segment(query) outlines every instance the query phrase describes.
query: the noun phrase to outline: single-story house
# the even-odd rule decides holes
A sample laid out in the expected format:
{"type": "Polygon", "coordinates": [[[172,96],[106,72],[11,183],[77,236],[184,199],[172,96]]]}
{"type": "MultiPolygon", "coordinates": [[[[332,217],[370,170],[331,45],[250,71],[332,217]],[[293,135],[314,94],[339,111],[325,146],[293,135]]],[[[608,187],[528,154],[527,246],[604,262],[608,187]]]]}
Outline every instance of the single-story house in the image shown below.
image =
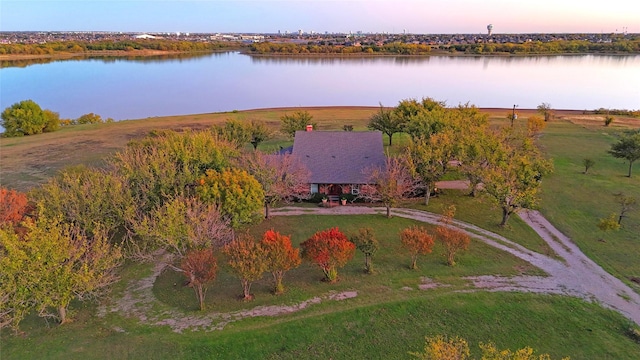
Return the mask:
{"type": "Polygon", "coordinates": [[[368,176],[363,170],[374,167],[384,167],[386,159],[383,148],[382,132],[376,131],[357,132],[349,131],[314,131],[308,126],[306,131],[297,131],[295,135],[292,153],[305,165],[310,172],[310,192],[331,195],[351,194],[358,195],[362,186],[368,184],[368,176]]]}

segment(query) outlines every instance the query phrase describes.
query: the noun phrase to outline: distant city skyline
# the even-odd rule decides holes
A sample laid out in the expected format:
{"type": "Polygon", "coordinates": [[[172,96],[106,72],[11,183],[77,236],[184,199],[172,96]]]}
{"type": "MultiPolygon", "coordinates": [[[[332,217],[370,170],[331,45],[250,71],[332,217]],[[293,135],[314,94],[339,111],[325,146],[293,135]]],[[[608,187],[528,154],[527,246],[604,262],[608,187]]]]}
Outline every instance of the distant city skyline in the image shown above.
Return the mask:
{"type": "Polygon", "coordinates": [[[542,0],[532,1],[486,0],[452,0],[446,1],[424,0],[351,0],[299,0],[295,1],[279,0],[228,1],[220,0],[148,0],[126,1],[88,0],[3,0],[0,4],[0,31],[93,31],[213,33],[218,32],[267,33],[287,32],[346,33],[350,32],[379,33],[487,33],[487,24],[493,24],[493,34],[510,33],[640,33],[640,2],[627,0],[595,1],[591,0],[575,1],[542,0]]]}

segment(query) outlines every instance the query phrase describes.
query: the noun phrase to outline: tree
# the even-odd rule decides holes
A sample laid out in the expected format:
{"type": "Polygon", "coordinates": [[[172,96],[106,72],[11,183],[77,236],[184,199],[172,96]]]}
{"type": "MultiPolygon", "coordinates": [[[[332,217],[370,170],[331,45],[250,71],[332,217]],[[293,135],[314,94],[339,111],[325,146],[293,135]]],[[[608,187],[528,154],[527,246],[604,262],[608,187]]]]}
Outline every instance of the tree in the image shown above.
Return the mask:
{"type": "Polygon", "coordinates": [[[89,168],[82,166],[64,168],[60,173],[32,192],[31,195],[34,200],[42,205],[41,212],[48,218],[60,218],[63,222],[76,224],[91,236],[96,226],[107,232],[108,236],[112,237],[116,233],[125,229],[127,220],[133,217],[135,210],[135,201],[129,189],[121,176],[105,170],[89,168]]]}
{"type": "Polygon", "coordinates": [[[235,145],[235,147],[239,148],[243,146],[250,141],[251,135],[247,126],[241,122],[237,120],[231,119],[227,119],[223,126],[215,125],[212,129],[215,134],[229,142],[235,145]]]}
{"type": "Polygon", "coordinates": [[[81,115],[78,119],[76,119],[75,123],[80,125],[85,124],[97,124],[104,123],[104,122],[101,116],[97,114],[91,113],[81,115]]]}
{"type": "Polygon", "coordinates": [[[224,247],[222,251],[226,258],[226,262],[232,272],[241,279],[243,290],[243,300],[249,301],[255,297],[250,293],[252,283],[260,279],[265,271],[267,271],[267,263],[265,259],[265,252],[261,245],[248,235],[244,235],[232,241],[224,247]]]}
{"type": "Polygon", "coordinates": [[[290,237],[282,235],[274,230],[269,230],[264,233],[260,244],[265,252],[266,270],[272,273],[274,281],[274,294],[280,294],[284,292],[283,279],[285,273],[290,270],[299,266],[301,262],[300,254],[298,249],[293,248],[290,237]]]}
{"type": "Polygon", "coordinates": [[[392,157],[387,157],[385,163],[384,167],[377,167],[367,168],[363,170],[367,176],[369,184],[375,184],[370,186],[362,186],[360,196],[369,201],[381,201],[386,208],[386,217],[391,218],[390,211],[391,207],[395,206],[400,200],[416,192],[419,186],[418,182],[405,164],[400,158],[392,157]]]}
{"type": "Polygon", "coordinates": [[[599,219],[598,226],[599,229],[605,232],[607,231],[614,230],[619,230],[620,228],[620,224],[618,221],[619,219],[617,214],[615,213],[611,213],[609,217],[599,219]]]}
{"type": "MultiPolygon", "coordinates": [[[[216,205],[206,204],[195,198],[177,197],[152,210],[149,214],[139,216],[139,220],[133,222],[132,226],[138,238],[137,243],[131,244],[143,255],[156,249],[160,248],[182,257],[186,256],[191,250],[200,250],[215,247],[220,248],[230,242],[234,236],[229,224],[229,220],[225,219],[216,205]]],[[[183,270],[173,267],[177,271],[183,270]]]]}
{"type": "Polygon", "coordinates": [[[532,116],[527,119],[527,130],[528,136],[534,136],[540,133],[546,126],[545,120],[537,116],[532,116]]]}
{"type": "Polygon", "coordinates": [[[636,197],[628,196],[622,193],[615,194],[616,202],[620,205],[620,209],[618,217],[618,224],[621,225],[622,219],[627,216],[627,213],[634,210],[637,201],[636,197]]]}
{"type": "Polygon", "coordinates": [[[247,126],[250,142],[255,150],[257,150],[257,147],[263,142],[267,140],[271,137],[271,131],[264,123],[253,120],[247,126]]]}
{"type": "Polygon", "coordinates": [[[317,232],[304,242],[300,244],[303,251],[303,257],[319,266],[322,270],[325,276],[325,280],[331,283],[336,282],[338,277],[338,268],[342,267],[353,257],[355,250],[355,245],[347,239],[347,238],[337,227],[326,230],[317,232]]]}
{"type": "Polygon", "coordinates": [[[500,142],[500,147],[496,148],[490,163],[480,171],[485,193],[502,208],[502,220],[499,226],[506,226],[509,216],[523,208],[531,208],[536,205],[542,178],[552,171],[552,163],[542,157],[538,149],[533,143],[531,139],[518,135],[509,138],[509,133],[503,133],[500,142]]]}
{"type": "Polygon", "coordinates": [[[376,130],[380,131],[385,134],[389,137],[389,146],[393,145],[392,144],[392,136],[396,133],[401,132],[403,127],[404,119],[396,115],[393,110],[386,110],[380,103],[380,107],[378,112],[371,116],[368,124],[368,128],[372,130],[376,130]]]}
{"type": "Polygon", "coordinates": [[[379,244],[377,240],[374,236],[372,229],[366,227],[364,228],[360,228],[357,233],[350,236],[350,241],[356,245],[357,249],[361,251],[364,255],[365,259],[365,264],[364,271],[369,274],[374,273],[373,269],[372,258],[379,248],[379,244]]]}
{"type": "Polygon", "coordinates": [[[228,169],[220,172],[213,170],[208,170],[205,177],[201,178],[196,189],[198,195],[201,200],[205,202],[217,205],[222,214],[228,218],[233,228],[236,229],[246,225],[254,223],[260,218],[259,214],[265,199],[264,192],[259,182],[250,174],[247,171],[238,169],[228,169]]]}
{"type": "Polygon", "coordinates": [[[292,138],[295,136],[295,132],[305,130],[307,125],[311,125],[315,129],[318,124],[312,121],[313,117],[309,112],[305,111],[296,111],[292,115],[286,114],[280,117],[281,123],[281,131],[285,134],[292,138]]]}
{"type": "Polygon", "coordinates": [[[96,231],[92,237],[88,237],[77,226],[62,224],[58,221],[39,216],[36,222],[28,221],[24,223],[27,230],[23,238],[16,236],[12,229],[0,229],[0,249],[3,249],[1,277],[8,281],[15,291],[9,291],[10,303],[16,306],[12,313],[18,317],[13,319],[14,324],[20,320],[19,315],[27,310],[27,306],[35,308],[41,317],[54,317],[64,324],[67,320],[67,309],[72,299],[86,300],[102,296],[107,288],[117,280],[116,270],[120,263],[122,256],[120,249],[109,244],[108,240],[103,231],[96,231]],[[57,314],[49,312],[52,308],[56,310],[57,314]]]}
{"type": "Polygon", "coordinates": [[[550,103],[546,103],[544,102],[537,106],[537,111],[542,115],[543,115],[545,123],[546,122],[552,120],[554,115],[554,112],[550,103]]]}
{"type": "Polygon", "coordinates": [[[150,211],[165,202],[178,196],[192,196],[195,186],[204,175],[206,170],[210,169],[221,171],[229,166],[238,153],[234,146],[225,140],[214,136],[211,131],[185,131],[180,133],[173,131],[153,131],[149,136],[141,140],[129,143],[123,151],[117,153],[110,162],[113,171],[123,178],[127,188],[130,190],[139,210],[143,213],[150,211]]]}
{"type": "Polygon", "coordinates": [[[611,148],[608,153],[617,158],[625,159],[629,162],[628,177],[631,177],[633,163],[640,158],[640,130],[633,131],[627,131],[620,136],[618,142],[611,145],[611,148]]]}
{"type": "Polygon", "coordinates": [[[424,227],[414,226],[413,227],[407,228],[401,231],[400,236],[403,246],[410,251],[412,260],[411,262],[410,269],[417,269],[417,259],[419,255],[426,255],[432,252],[434,242],[433,238],[424,227]]]}
{"type": "Polygon", "coordinates": [[[183,259],[181,263],[181,268],[191,287],[193,287],[197,297],[201,311],[205,311],[205,298],[207,289],[207,285],[215,280],[217,273],[217,262],[213,253],[213,249],[210,247],[203,249],[197,249],[189,251],[183,259]]]}
{"type": "Polygon", "coordinates": [[[61,120],[59,114],[59,113],[51,111],[51,110],[46,109],[42,111],[45,118],[45,127],[43,128],[43,132],[47,133],[48,132],[53,132],[59,130],[59,129],[61,125],[61,120]]]}
{"type": "Polygon", "coordinates": [[[38,104],[31,100],[23,100],[8,107],[2,112],[1,117],[2,121],[0,125],[5,128],[4,137],[17,137],[42,133],[47,125],[47,118],[44,112],[38,104]]]}
{"type": "Polygon", "coordinates": [[[422,180],[422,185],[425,190],[425,205],[429,204],[431,190],[435,188],[435,183],[443,177],[446,173],[449,162],[454,159],[456,142],[454,139],[454,134],[452,130],[447,130],[430,136],[428,140],[424,139],[415,139],[406,148],[405,159],[412,173],[422,180]]]}
{"type": "Polygon", "coordinates": [[[584,158],[583,161],[583,165],[585,169],[583,173],[586,174],[588,173],[589,169],[593,167],[595,165],[595,161],[593,159],[589,158],[584,158]]]}
{"type": "Polygon", "coordinates": [[[29,209],[27,198],[25,194],[14,190],[10,190],[0,186],[0,225],[9,224],[15,227],[23,220],[29,209]]]}
{"type": "Polygon", "coordinates": [[[462,231],[451,227],[451,226],[455,212],[455,206],[451,205],[444,213],[440,220],[440,224],[436,229],[437,238],[445,245],[445,255],[447,259],[447,264],[450,266],[455,266],[455,256],[459,251],[467,249],[470,243],[470,239],[469,235],[462,231]]]}
{"type": "Polygon", "coordinates": [[[241,157],[239,166],[251,174],[262,186],[264,196],[265,218],[269,218],[270,207],[281,201],[290,201],[296,199],[303,199],[309,197],[310,193],[308,187],[310,172],[298,158],[290,154],[276,155],[270,155],[259,152],[254,152],[241,157]]]}
{"type": "Polygon", "coordinates": [[[426,338],[423,352],[409,352],[410,355],[423,360],[464,360],[469,358],[470,354],[470,350],[467,342],[465,339],[458,337],[447,338],[440,336],[428,337],[426,338]]]}

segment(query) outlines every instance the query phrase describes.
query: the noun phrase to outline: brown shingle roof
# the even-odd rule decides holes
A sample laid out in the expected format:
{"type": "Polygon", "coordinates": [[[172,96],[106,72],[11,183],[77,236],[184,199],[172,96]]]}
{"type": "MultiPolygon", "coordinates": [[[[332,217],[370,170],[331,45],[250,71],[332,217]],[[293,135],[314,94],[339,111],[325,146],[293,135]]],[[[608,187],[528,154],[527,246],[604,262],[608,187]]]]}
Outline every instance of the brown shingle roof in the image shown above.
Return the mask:
{"type": "Polygon", "coordinates": [[[385,165],[385,158],[382,140],[382,133],[378,131],[357,132],[343,131],[297,131],[294,138],[293,155],[299,157],[300,161],[308,168],[311,173],[310,183],[323,184],[362,184],[367,183],[367,176],[361,171],[368,167],[385,165]]]}

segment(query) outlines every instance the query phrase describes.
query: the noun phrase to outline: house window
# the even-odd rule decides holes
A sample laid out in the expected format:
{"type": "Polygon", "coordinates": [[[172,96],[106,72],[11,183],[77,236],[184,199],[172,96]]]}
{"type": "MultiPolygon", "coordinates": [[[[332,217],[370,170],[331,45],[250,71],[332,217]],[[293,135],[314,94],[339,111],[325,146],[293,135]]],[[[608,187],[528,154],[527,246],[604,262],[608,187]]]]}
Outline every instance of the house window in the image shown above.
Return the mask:
{"type": "Polygon", "coordinates": [[[313,195],[314,194],[319,192],[318,185],[319,184],[310,184],[310,191],[313,195]]]}
{"type": "Polygon", "coordinates": [[[360,184],[352,184],[351,187],[351,194],[354,195],[359,195],[360,191],[360,184]]]}

